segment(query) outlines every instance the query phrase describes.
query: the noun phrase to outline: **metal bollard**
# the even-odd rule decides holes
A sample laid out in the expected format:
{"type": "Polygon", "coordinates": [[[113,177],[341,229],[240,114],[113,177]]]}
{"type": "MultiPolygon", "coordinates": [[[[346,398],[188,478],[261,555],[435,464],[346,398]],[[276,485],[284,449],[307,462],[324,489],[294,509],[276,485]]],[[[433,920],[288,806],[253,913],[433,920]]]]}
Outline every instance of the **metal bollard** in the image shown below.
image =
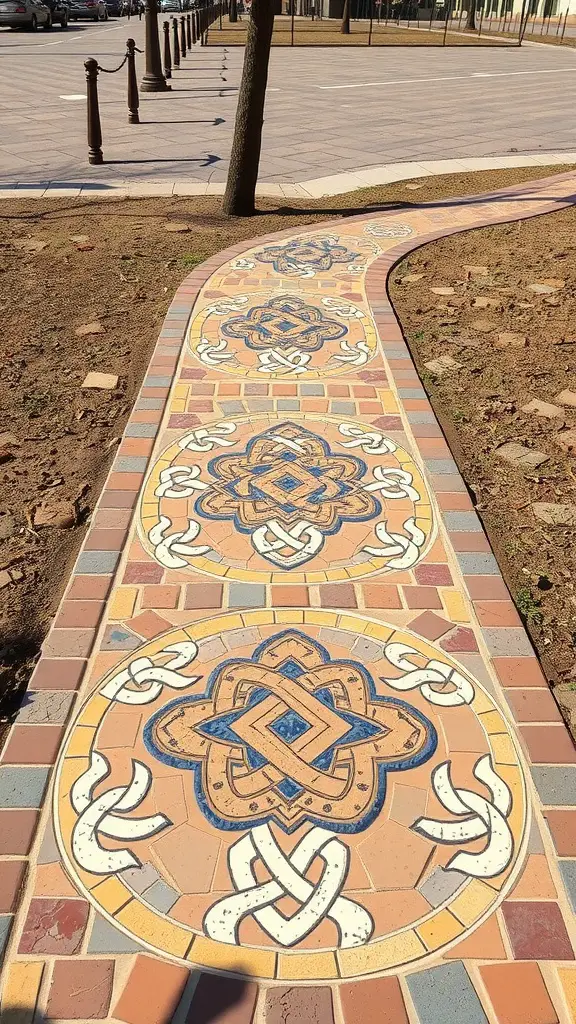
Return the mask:
{"type": "Polygon", "coordinates": [[[186,27],[187,49],[191,50],[192,46],[191,27],[191,22],[190,15],[189,12],[186,16],[186,27]]]}
{"type": "Polygon", "coordinates": [[[196,31],[196,23],[195,18],[193,12],[190,16],[191,30],[191,37],[192,45],[195,45],[197,40],[196,31]]]}
{"type": "Polygon", "coordinates": [[[97,89],[98,75],[98,63],[96,59],[90,58],[84,64],[86,73],[87,91],[87,126],[88,158],[89,164],[98,165],[103,163],[102,138],[97,89]]]}
{"type": "Polygon", "coordinates": [[[180,16],[180,45],[181,57],[185,58],[187,53],[186,46],[186,36],[185,21],[184,16],[180,16]]]}
{"type": "Polygon", "coordinates": [[[180,65],[180,52],[178,34],[178,23],[174,17],[172,20],[173,48],[173,69],[179,69],[180,65]]]}
{"type": "Polygon", "coordinates": [[[135,60],[135,51],[136,45],[134,40],[130,38],[126,41],[127,51],[128,81],[128,108],[129,112],[128,119],[128,124],[139,124],[139,115],[138,111],[139,103],[138,85],[137,84],[135,60]]]}
{"type": "Polygon", "coordinates": [[[197,8],[193,13],[194,18],[196,26],[196,36],[197,40],[200,40],[200,14],[197,8]]]}
{"type": "Polygon", "coordinates": [[[172,75],[171,69],[172,65],[170,45],[169,24],[169,21],[164,21],[163,24],[164,44],[163,48],[164,52],[164,74],[166,79],[170,79],[172,75]]]}

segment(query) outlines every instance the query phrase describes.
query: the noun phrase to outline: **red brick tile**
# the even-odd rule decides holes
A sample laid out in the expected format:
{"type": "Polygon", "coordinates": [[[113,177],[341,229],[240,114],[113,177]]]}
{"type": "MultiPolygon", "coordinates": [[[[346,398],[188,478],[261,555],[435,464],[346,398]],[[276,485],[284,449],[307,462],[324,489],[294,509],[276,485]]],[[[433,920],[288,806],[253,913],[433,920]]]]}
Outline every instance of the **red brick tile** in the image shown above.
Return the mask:
{"type": "Polygon", "coordinates": [[[548,685],[536,658],[529,656],[523,657],[495,657],[492,663],[503,687],[534,687],[547,689],[548,685]]]}
{"type": "Polygon", "coordinates": [[[71,628],[96,627],[99,623],[105,605],[105,601],[65,600],[61,605],[58,615],[55,622],[55,626],[59,628],[71,628]]]}
{"type": "Polygon", "coordinates": [[[146,609],[151,608],[159,609],[162,608],[172,609],[177,607],[179,599],[180,589],[179,585],[153,585],[143,587],[142,603],[142,607],[146,609]]]}
{"type": "Polygon", "coordinates": [[[322,607],[341,608],[357,608],[357,602],[353,584],[341,583],[343,584],[324,584],[320,586],[320,601],[322,607]]]}
{"type": "Polygon", "coordinates": [[[99,508],[122,508],[131,509],[135,507],[137,497],[139,492],[139,488],[116,490],[106,487],[99,500],[99,508]]]}
{"type": "Polygon", "coordinates": [[[192,1004],[186,1019],[186,1024],[251,1024],[253,1017],[259,987],[249,980],[228,978],[202,973],[194,993],[192,1004]]]}
{"type": "Polygon", "coordinates": [[[409,623],[407,627],[426,639],[433,640],[437,639],[453,628],[453,623],[452,623],[430,611],[426,611],[409,623]]]}
{"type": "Polygon", "coordinates": [[[35,810],[21,809],[0,809],[0,856],[26,855],[29,851],[33,841],[38,821],[39,812],[35,810]]]}
{"type": "Polygon", "coordinates": [[[377,396],[376,390],[372,386],[366,385],[354,385],[352,389],[354,396],[365,398],[376,398],[377,396]]]}
{"type": "MultiPolygon", "coordinates": [[[[130,423],[160,424],[163,414],[163,409],[159,410],[152,410],[132,411],[130,418],[130,423]]],[[[150,369],[152,369],[152,365],[151,363],[150,369]]]]}
{"type": "Polygon", "coordinates": [[[236,383],[229,383],[221,382],[218,386],[218,394],[228,396],[240,396],[240,385],[236,383]]]}
{"type": "Polygon", "coordinates": [[[473,509],[473,505],[469,495],[465,492],[437,492],[436,498],[439,508],[444,511],[454,511],[469,510],[473,509]]]}
{"type": "Polygon", "coordinates": [[[452,576],[449,567],[444,564],[424,564],[416,567],[415,572],[415,576],[418,583],[423,586],[449,586],[453,584],[452,576]]]}
{"type": "Polygon", "coordinates": [[[164,572],[163,567],[153,562],[129,562],[126,567],[122,582],[126,584],[129,583],[157,584],[161,583],[164,572]]]}
{"type": "Polygon", "coordinates": [[[348,397],[350,393],[350,389],[347,385],[333,384],[328,384],[327,388],[327,392],[328,396],[333,397],[348,397]]]}
{"type": "Polygon", "coordinates": [[[373,424],[374,426],[384,430],[403,430],[403,424],[400,417],[390,415],[386,415],[378,418],[373,424]]]}
{"type": "Polygon", "coordinates": [[[144,473],[126,472],[112,472],[107,483],[107,488],[111,490],[139,490],[144,478],[144,473]]]}
{"type": "Polygon", "coordinates": [[[0,862],[0,914],[8,914],[15,911],[18,903],[18,899],[26,873],[27,865],[27,860],[8,860],[0,862]]]}
{"type": "Polygon", "coordinates": [[[61,1019],[82,1020],[103,1019],[108,1017],[114,977],[114,960],[56,960],[54,967],[47,1005],[47,1015],[50,1020],[61,1019]]]}
{"type": "Polygon", "coordinates": [[[564,725],[561,725],[546,725],[522,726],[519,731],[526,745],[532,763],[549,764],[576,763],[576,750],[570,735],[564,725]]]}
{"type": "Polygon", "coordinates": [[[497,1016],[498,1024],[558,1024],[558,1018],[551,1001],[539,968],[536,963],[509,963],[480,967],[480,972],[497,1016]]]}
{"type": "Polygon", "coordinates": [[[441,609],[443,606],[439,595],[437,591],[434,587],[418,586],[406,586],[402,588],[405,601],[409,609],[441,609]]]}
{"type": "Polygon", "coordinates": [[[198,582],[188,584],[185,589],[184,609],[218,609],[222,607],[223,589],[223,584],[216,582],[198,582]]]}
{"type": "Polygon", "coordinates": [[[364,584],[363,589],[365,605],[369,608],[391,609],[393,608],[397,609],[402,607],[402,603],[399,592],[398,587],[390,585],[378,584],[364,584]]]}
{"type": "Polygon", "coordinates": [[[376,401],[372,402],[368,401],[359,401],[359,411],[361,415],[366,415],[371,416],[380,414],[382,410],[382,406],[380,402],[376,401]]]}
{"type": "Polygon", "coordinates": [[[130,525],[132,518],[132,514],[130,510],[122,509],[98,509],[92,521],[92,525],[100,529],[105,530],[122,529],[127,530],[130,525]]]}
{"type": "Polygon", "coordinates": [[[207,371],[200,369],[189,367],[182,367],[180,374],[180,379],[184,380],[189,379],[202,380],[206,375],[207,371]]]}
{"type": "Polygon", "coordinates": [[[286,384],[276,383],[272,385],[272,394],[279,396],[287,396],[296,397],[298,394],[298,387],[294,384],[286,384]]]}
{"type": "Polygon", "coordinates": [[[193,413],[197,413],[212,412],[214,408],[214,404],[212,400],[204,398],[196,398],[194,395],[189,401],[187,407],[188,412],[193,413]]]}
{"type": "Polygon", "coordinates": [[[296,985],[286,988],[272,986],[266,990],[263,1018],[267,1024],[295,1024],[300,1021],[304,1024],[334,1024],[334,1016],[332,990],[328,985],[315,986],[296,985]]]}
{"type": "Polygon", "coordinates": [[[63,726],[55,725],[14,725],[1,757],[2,763],[8,764],[49,765],[53,764],[56,758],[63,732],[63,726]]]}
{"type": "Polygon", "coordinates": [[[535,690],[531,689],[511,688],[506,695],[508,702],[512,709],[516,722],[562,722],[562,717],[553,696],[548,689],[535,690]]]}
{"type": "Polygon", "coordinates": [[[127,531],[126,527],[121,529],[91,529],[87,535],[84,545],[84,550],[111,551],[121,551],[125,542],[127,531]]]}
{"type": "Polygon", "coordinates": [[[79,951],[88,919],[89,905],[86,901],[78,899],[46,899],[34,898],[31,902],[24,926],[18,950],[21,953],[71,955],[79,951]]]}
{"type": "Polygon", "coordinates": [[[175,413],[169,416],[168,426],[170,429],[181,428],[185,429],[196,426],[200,424],[200,419],[197,415],[188,413],[175,413]]]}
{"type": "Polygon", "coordinates": [[[85,659],[69,659],[61,658],[53,659],[44,656],[38,663],[33,673],[29,684],[31,689],[53,689],[76,690],[79,686],[82,679],[87,662],[85,659]]]}
{"type": "Polygon", "coordinates": [[[345,1024],[410,1024],[408,1019],[398,977],[385,977],[378,979],[371,979],[359,982],[343,984],[339,988],[343,1016],[345,1024]]]}
{"type": "Polygon", "coordinates": [[[554,843],[557,852],[560,857],[576,857],[576,810],[561,810],[549,809],[544,812],[554,843]]]}
{"type": "Polygon", "coordinates": [[[443,640],[440,645],[446,652],[474,652],[478,650],[477,642],[474,632],[470,629],[466,627],[459,627],[443,640]]]}
{"type": "Polygon", "coordinates": [[[574,954],[562,915],[558,905],[553,902],[539,902],[535,901],[523,902],[505,901],[502,907],[505,922],[515,960],[574,960],[574,954]]]}
{"type": "Polygon", "coordinates": [[[483,532],[464,531],[466,532],[449,532],[449,536],[453,547],[456,552],[491,552],[491,547],[487,538],[483,532]]]}
{"type": "Polygon", "coordinates": [[[309,604],[309,595],[307,586],[281,586],[272,586],[272,605],[276,607],[307,607],[309,604]]]}
{"type": "Polygon", "coordinates": [[[503,579],[499,576],[473,576],[464,576],[464,581],[471,599],[475,601],[480,599],[489,600],[500,600],[505,601],[510,600],[510,595],[504,583],[503,579]]]}
{"type": "Polygon", "coordinates": [[[492,626],[497,626],[502,627],[507,626],[520,627],[522,624],[520,618],[512,601],[495,601],[477,600],[474,605],[480,624],[487,627],[492,626]]]}
{"type": "Polygon", "coordinates": [[[128,621],[126,625],[141,636],[147,639],[152,639],[170,628],[171,623],[151,610],[147,610],[128,621]]]}
{"type": "Polygon", "coordinates": [[[85,575],[77,575],[72,578],[72,581],[66,593],[66,599],[71,600],[104,601],[108,595],[112,584],[112,577],[100,575],[95,576],[85,575]]]}
{"type": "MultiPolygon", "coordinates": [[[[125,1024],[169,1024],[178,1006],[190,972],[184,967],[142,954],[138,954],[123,990],[113,1009],[112,1016],[125,1024]]],[[[221,984],[223,980],[219,978],[217,983],[221,984]]]]}
{"type": "Polygon", "coordinates": [[[94,641],[95,631],[93,627],[69,629],[53,628],[49,633],[43,644],[42,650],[46,656],[57,658],[68,658],[85,657],[90,654],[94,641]]]}
{"type": "Polygon", "coordinates": [[[302,411],[323,412],[328,412],[328,401],[323,399],[303,398],[301,401],[301,405],[302,411]]]}
{"type": "MultiPolygon", "coordinates": [[[[119,454],[127,456],[146,457],[151,454],[154,446],[154,438],[137,438],[128,437],[123,439],[119,448],[119,454]]],[[[168,389],[145,389],[145,397],[166,397],[168,389]]]]}

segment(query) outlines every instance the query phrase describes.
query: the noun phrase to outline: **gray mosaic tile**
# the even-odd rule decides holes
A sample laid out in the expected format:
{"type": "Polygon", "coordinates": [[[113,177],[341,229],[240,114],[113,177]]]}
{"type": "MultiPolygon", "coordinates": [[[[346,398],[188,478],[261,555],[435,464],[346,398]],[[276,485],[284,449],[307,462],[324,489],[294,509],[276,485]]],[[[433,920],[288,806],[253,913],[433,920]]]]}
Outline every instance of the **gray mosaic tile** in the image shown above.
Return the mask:
{"type": "Polygon", "coordinates": [[[415,973],[407,976],[406,981],[418,1014],[420,1024],[489,1024],[467,972],[462,962],[455,962],[415,973]]]}
{"type": "Polygon", "coordinates": [[[458,468],[452,459],[425,459],[425,464],[430,473],[441,475],[449,475],[458,473],[458,468]]]}
{"type": "Polygon", "coordinates": [[[352,416],[356,414],[356,407],[354,402],[342,400],[333,400],[331,404],[331,412],[340,415],[348,415],[352,416]]]}
{"type": "Polygon", "coordinates": [[[42,864],[49,864],[58,862],[62,859],[58,848],[52,822],[51,820],[47,824],[39,851],[37,857],[37,863],[42,864]]]}
{"type": "Polygon", "coordinates": [[[45,790],[50,769],[46,767],[22,767],[2,766],[0,770],[0,807],[9,808],[37,808],[41,806],[43,795],[45,790]]]}
{"type": "Polygon", "coordinates": [[[497,561],[493,554],[489,553],[457,553],[457,557],[461,570],[464,575],[500,575],[500,570],[497,561]]]}
{"type": "Polygon", "coordinates": [[[107,627],[101,644],[101,650],[118,650],[122,651],[135,650],[141,645],[142,639],[130,631],[120,626],[114,625],[107,627]]]}
{"type": "Polygon", "coordinates": [[[381,660],[383,656],[383,645],[360,636],[352,648],[353,657],[362,662],[367,661],[369,662],[381,660]]]}
{"type": "Polygon", "coordinates": [[[576,766],[547,767],[535,766],[530,769],[541,800],[544,805],[559,806],[576,806],[576,766]]]}
{"type": "Polygon", "coordinates": [[[533,653],[532,646],[524,629],[520,627],[484,627],[482,633],[489,651],[492,656],[506,657],[529,656],[533,653]]]}
{"type": "Polygon", "coordinates": [[[266,605],[266,585],[245,583],[230,583],[229,594],[229,608],[236,608],[245,607],[264,608],[266,605]]]}
{"type": "Polygon", "coordinates": [[[426,399],[427,395],[424,389],[416,387],[417,388],[398,388],[398,393],[401,398],[414,399],[426,399]]]}
{"type": "Polygon", "coordinates": [[[324,395],[324,385],[320,384],[310,383],[302,383],[300,386],[300,392],[302,396],[314,396],[319,397],[324,395]]]}
{"type": "Polygon", "coordinates": [[[566,890],[568,896],[574,912],[576,914],[576,860],[572,859],[570,860],[559,860],[559,864],[560,870],[566,890]]]}
{"type": "Polygon", "coordinates": [[[418,890],[433,907],[437,907],[454,894],[466,879],[467,876],[458,871],[450,870],[437,866],[426,881],[418,886],[418,890]]]}
{"type": "Polygon", "coordinates": [[[113,573],[120,558],[120,553],[111,551],[85,551],[79,555],[73,571],[76,574],[99,574],[108,575],[113,573]]]}
{"type": "Polygon", "coordinates": [[[13,915],[2,915],[0,918],[0,963],[1,963],[6,949],[12,927],[13,919],[13,915]]]}
{"type": "Polygon", "coordinates": [[[108,954],[142,952],[144,948],[126,935],[98,914],[96,914],[88,944],[87,952],[97,954],[108,954]]]}
{"type": "Polygon", "coordinates": [[[240,401],[219,401],[218,403],[224,414],[227,415],[241,414],[245,411],[244,404],[240,401]]]}
{"type": "Polygon", "coordinates": [[[176,890],[160,879],[156,882],[142,894],[145,901],[161,913],[167,913],[178,900],[180,895],[176,890]]]}
{"type": "Polygon", "coordinates": [[[300,401],[296,398],[297,399],[289,398],[279,398],[277,401],[277,408],[279,412],[296,411],[300,410],[300,401]]]}
{"type": "Polygon", "coordinates": [[[149,387],[169,387],[172,383],[172,376],[147,376],[144,381],[144,386],[149,387]]]}
{"type": "Polygon", "coordinates": [[[433,412],[423,411],[406,411],[406,417],[409,423],[416,424],[427,424],[436,423],[436,418],[433,412]]]}
{"type": "Polygon", "coordinates": [[[53,691],[47,690],[27,691],[24,696],[23,704],[18,713],[17,718],[17,723],[36,724],[46,724],[50,723],[61,724],[66,721],[70,707],[76,694],[58,690],[53,691]]]}
{"type": "Polygon", "coordinates": [[[145,472],[148,465],[148,459],[145,457],[118,456],[113,467],[115,472],[145,472]]]}
{"type": "Polygon", "coordinates": [[[160,877],[158,872],[154,866],[150,863],[146,863],[136,867],[127,869],[120,874],[122,878],[135,892],[142,893],[154,883],[160,877]]]}
{"type": "Polygon", "coordinates": [[[126,427],[124,432],[126,437],[132,437],[151,438],[155,437],[158,429],[158,425],[154,423],[129,423],[126,427]]]}
{"type": "Polygon", "coordinates": [[[454,532],[482,532],[482,525],[479,518],[474,511],[445,511],[443,515],[444,522],[447,529],[454,532]]]}
{"type": "Polygon", "coordinates": [[[142,410],[155,410],[162,409],[165,403],[163,398],[139,398],[134,408],[139,411],[142,410]]]}

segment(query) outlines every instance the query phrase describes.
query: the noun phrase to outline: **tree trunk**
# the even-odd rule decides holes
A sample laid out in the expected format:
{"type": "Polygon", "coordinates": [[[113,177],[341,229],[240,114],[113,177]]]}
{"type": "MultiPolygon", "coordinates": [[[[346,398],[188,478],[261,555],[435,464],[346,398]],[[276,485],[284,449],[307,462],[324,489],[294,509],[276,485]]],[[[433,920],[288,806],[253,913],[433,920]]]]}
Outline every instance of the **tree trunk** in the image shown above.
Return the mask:
{"type": "Polygon", "coordinates": [[[341,34],[350,34],[350,0],[344,0],[344,4],[342,20],[341,27],[341,34]]]}
{"type": "Polygon", "coordinates": [[[225,213],[240,216],[251,216],[255,211],[255,194],[261,149],[263,120],[270,51],[274,20],[273,0],[253,0],[248,26],[242,78],[239,92],[233,141],[223,207],[225,213]]]}
{"type": "Polygon", "coordinates": [[[237,4],[237,0],[229,0],[229,23],[235,23],[238,21],[237,4]]]}
{"type": "Polygon", "coordinates": [[[475,19],[476,11],[476,0],[468,0],[469,5],[467,15],[466,29],[471,30],[476,30],[476,23],[475,19]]]}

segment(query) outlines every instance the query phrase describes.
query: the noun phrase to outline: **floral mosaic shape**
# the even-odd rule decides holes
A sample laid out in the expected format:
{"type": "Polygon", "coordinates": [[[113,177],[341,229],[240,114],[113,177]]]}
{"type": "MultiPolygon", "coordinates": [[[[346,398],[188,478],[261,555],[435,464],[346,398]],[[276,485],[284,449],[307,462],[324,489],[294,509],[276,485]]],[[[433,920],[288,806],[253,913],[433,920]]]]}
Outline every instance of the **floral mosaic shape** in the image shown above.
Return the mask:
{"type": "Polygon", "coordinates": [[[189,348],[203,366],[263,380],[278,378],[291,378],[304,381],[361,367],[374,358],[377,352],[377,336],[373,319],[368,312],[352,302],[331,296],[307,297],[284,293],[225,296],[205,306],[192,321],[189,332],[189,348]]]}
{"type": "Polygon", "coordinates": [[[339,243],[337,238],[331,236],[319,238],[296,238],[282,245],[268,246],[262,250],[255,252],[255,258],[261,263],[270,264],[277,273],[293,276],[313,277],[318,273],[331,270],[334,265],[353,263],[361,254],[351,250],[339,243]]]}
{"type": "Polygon", "coordinates": [[[356,423],[344,423],[326,418],[312,417],[281,422],[263,415],[249,420],[228,421],[193,429],[160,456],[146,483],[141,508],[142,537],[159,562],[169,569],[191,568],[222,577],[289,582],[292,570],[310,571],[312,582],[409,568],[422,558],[433,532],[433,517],[422,474],[408,454],[382,432],[356,423]]]}
{"type": "Polygon", "coordinates": [[[55,828],[64,862],[78,889],[118,928],[155,951],[190,965],[233,971],[239,962],[256,978],[298,980],[294,951],[304,954],[312,977],[323,977],[328,954],[335,976],[358,977],[420,961],[467,934],[502,902],[522,867],[527,823],[525,780],[508,724],[489,693],[442,650],[407,631],[354,614],[322,611],[309,608],[230,613],[181,626],[133,651],[96,684],[66,738],[56,771],[55,828]]]}
{"type": "Polygon", "coordinates": [[[144,734],[149,752],[172,767],[194,770],[196,799],[208,820],[218,828],[240,830],[273,822],[289,833],[307,822],[349,835],[365,830],[384,805],[387,772],[412,768],[428,759],[436,748],[436,733],[428,719],[403,701],[378,696],[371,676],[358,662],[331,660],[327,650],[297,630],[287,630],[271,637],[256,649],[251,659],[227,660],[210,676],[205,694],[175,700],[150,720],[144,734]]]}
{"type": "Polygon", "coordinates": [[[222,324],[221,331],[226,337],[241,340],[250,348],[256,351],[278,348],[284,350],[297,345],[300,350],[307,352],[315,352],[322,348],[325,342],[340,339],[346,335],[347,327],[325,316],[321,309],[306,302],[296,296],[283,295],[271,299],[263,305],[250,308],[245,315],[235,317],[222,324]]]}

